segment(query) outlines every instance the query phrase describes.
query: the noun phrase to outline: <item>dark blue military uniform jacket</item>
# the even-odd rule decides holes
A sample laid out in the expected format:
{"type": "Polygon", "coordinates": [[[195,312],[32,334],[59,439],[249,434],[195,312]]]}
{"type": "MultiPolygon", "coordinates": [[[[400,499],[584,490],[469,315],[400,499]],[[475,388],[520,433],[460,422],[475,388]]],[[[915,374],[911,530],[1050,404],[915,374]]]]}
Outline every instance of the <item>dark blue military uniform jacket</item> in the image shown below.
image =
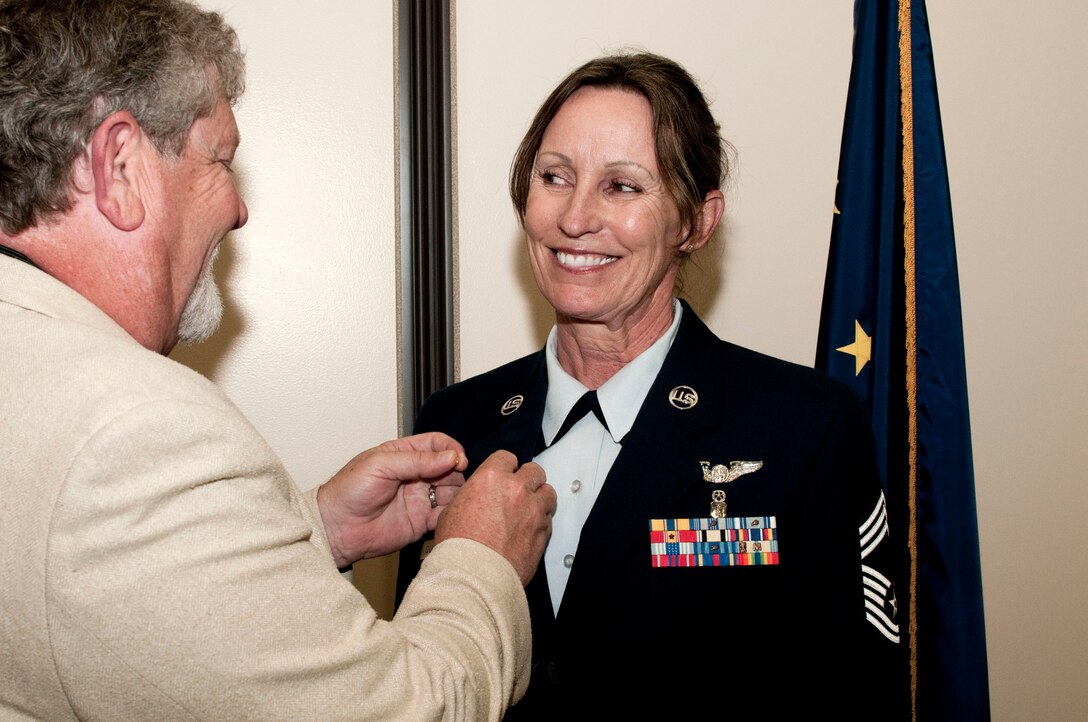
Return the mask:
{"type": "MultiPolygon", "coordinates": [[[[861,557],[881,529],[882,497],[869,418],[861,400],[843,385],[811,369],[776,359],[719,340],[685,303],[679,332],[585,523],[558,616],[553,616],[543,564],[526,589],[533,623],[534,669],[530,690],[506,719],[589,719],[646,719],[668,710],[668,718],[757,716],[782,719],[800,703],[808,714],[818,710],[838,719],[902,719],[909,711],[905,621],[896,612],[892,581],[893,545],[905,545],[905,537],[888,535],[861,557]],[[714,489],[725,491],[728,517],[775,517],[778,551],[777,564],[657,568],[651,565],[650,519],[709,518],[714,489]],[[707,482],[702,463],[728,465],[732,460],[762,461],[762,468],[720,485],[707,482]]],[[[444,431],[464,444],[471,465],[467,473],[496,449],[512,450],[523,464],[533,458],[545,405],[548,378],[543,350],[432,394],[419,413],[415,431],[444,431]]],[[[421,542],[401,552],[397,597],[398,602],[419,565],[421,542]]]]}

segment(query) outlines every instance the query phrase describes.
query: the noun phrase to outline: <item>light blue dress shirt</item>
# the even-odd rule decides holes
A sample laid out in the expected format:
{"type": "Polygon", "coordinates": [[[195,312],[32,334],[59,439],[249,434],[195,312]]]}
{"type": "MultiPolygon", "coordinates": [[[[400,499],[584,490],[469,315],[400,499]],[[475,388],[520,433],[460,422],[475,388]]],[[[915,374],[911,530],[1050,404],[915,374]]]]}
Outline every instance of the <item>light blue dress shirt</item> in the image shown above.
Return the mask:
{"type": "MultiPolygon", "coordinates": [[[[656,342],[625,366],[597,390],[599,402],[608,426],[607,431],[594,414],[586,414],[554,446],[550,446],[533,459],[545,469],[548,481],[557,492],[558,502],[553,521],[553,532],[543,558],[554,612],[558,611],[575,558],[581,529],[589,514],[612,465],[621,450],[620,442],[631,428],[642,404],[661,368],[678,330],[682,309],[678,300],[673,300],[674,317],[671,326],[656,342]]],[[[545,347],[548,379],[548,389],[542,427],[545,442],[550,444],[575,404],[588,389],[562,369],[556,355],[556,328],[552,327],[545,347]]]]}

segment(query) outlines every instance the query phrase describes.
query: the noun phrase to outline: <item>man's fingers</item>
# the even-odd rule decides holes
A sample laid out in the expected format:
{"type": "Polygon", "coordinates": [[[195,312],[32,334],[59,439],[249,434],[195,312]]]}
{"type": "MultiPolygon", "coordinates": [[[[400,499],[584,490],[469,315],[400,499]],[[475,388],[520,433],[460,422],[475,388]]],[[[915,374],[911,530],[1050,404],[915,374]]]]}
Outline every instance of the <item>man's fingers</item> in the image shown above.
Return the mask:
{"type": "Polygon", "coordinates": [[[514,477],[522,482],[527,490],[531,493],[535,493],[546,484],[546,474],[542,466],[533,462],[527,462],[519,468],[517,464],[517,457],[512,453],[505,450],[499,450],[494,452],[481,464],[476,473],[492,471],[504,474],[513,473],[514,477]]]}
{"type": "Polygon", "coordinates": [[[557,508],[557,494],[555,490],[551,485],[547,484],[542,472],[540,482],[533,490],[534,495],[541,500],[544,505],[545,513],[549,516],[553,516],[557,508]]]}
{"type": "Polygon", "coordinates": [[[436,481],[434,484],[428,484],[424,483],[420,484],[423,490],[424,495],[430,504],[430,487],[434,485],[434,498],[436,507],[440,507],[448,505],[456,496],[460,490],[460,485],[449,484],[443,485],[436,481]]]}
{"type": "Polygon", "coordinates": [[[407,436],[387,441],[380,446],[388,451],[408,451],[431,452],[456,451],[461,457],[458,470],[463,470],[467,462],[462,445],[454,439],[446,434],[439,432],[429,432],[407,436]]]}
{"type": "Polygon", "coordinates": [[[527,481],[527,485],[530,491],[536,491],[546,483],[546,474],[543,468],[538,464],[534,462],[528,462],[519,468],[516,474],[527,481]]]}
{"type": "Polygon", "coordinates": [[[478,471],[490,469],[501,472],[513,472],[517,470],[517,459],[515,455],[508,451],[500,449],[494,452],[483,461],[478,468],[478,471]]]}
{"type": "Polygon", "coordinates": [[[423,451],[411,450],[387,451],[377,452],[381,455],[373,459],[378,470],[388,478],[406,482],[428,480],[436,485],[461,485],[463,478],[458,470],[459,465],[462,469],[465,462],[463,453],[455,450],[435,451],[423,451]]]}

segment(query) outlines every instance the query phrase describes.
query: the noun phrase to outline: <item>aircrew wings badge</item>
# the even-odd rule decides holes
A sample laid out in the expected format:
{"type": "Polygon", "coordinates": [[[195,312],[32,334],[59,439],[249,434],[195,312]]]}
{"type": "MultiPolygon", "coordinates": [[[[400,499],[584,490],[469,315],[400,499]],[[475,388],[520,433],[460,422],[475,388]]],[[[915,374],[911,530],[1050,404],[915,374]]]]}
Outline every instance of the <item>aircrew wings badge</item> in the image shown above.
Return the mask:
{"type": "MultiPolygon", "coordinates": [[[[730,462],[728,467],[722,464],[717,464],[711,467],[709,461],[700,461],[704,481],[716,484],[723,484],[728,483],[743,475],[758,471],[763,465],[763,461],[745,461],[735,460],[730,462]]],[[[725,491],[721,489],[715,489],[712,493],[710,516],[714,518],[724,518],[726,514],[726,498],[725,491]]]]}

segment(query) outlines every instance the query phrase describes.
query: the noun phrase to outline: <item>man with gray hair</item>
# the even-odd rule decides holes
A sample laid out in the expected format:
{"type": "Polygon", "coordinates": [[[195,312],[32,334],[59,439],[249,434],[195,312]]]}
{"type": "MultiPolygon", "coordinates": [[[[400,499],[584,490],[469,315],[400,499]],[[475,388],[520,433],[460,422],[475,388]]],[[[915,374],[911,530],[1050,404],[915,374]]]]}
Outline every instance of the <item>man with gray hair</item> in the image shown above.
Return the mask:
{"type": "Polygon", "coordinates": [[[205,378],[165,357],[177,343],[201,341],[215,330],[222,309],[211,271],[219,243],[248,217],[230,168],[239,140],[232,107],[243,91],[243,56],[234,32],[220,17],[182,0],[0,0],[0,483],[0,719],[496,719],[524,693],[530,669],[530,626],[523,586],[533,575],[547,539],[556,498],[539,467],[498,451],[466,482],[464,449],[440,433],[396,439],[361,453],[315,491],[300,493],[268,445],[225,395],[205,378]],[[432,529],[438,541],[393,620],[383,621],[337,570],[357,560],[392,553],[432,529]]]}

